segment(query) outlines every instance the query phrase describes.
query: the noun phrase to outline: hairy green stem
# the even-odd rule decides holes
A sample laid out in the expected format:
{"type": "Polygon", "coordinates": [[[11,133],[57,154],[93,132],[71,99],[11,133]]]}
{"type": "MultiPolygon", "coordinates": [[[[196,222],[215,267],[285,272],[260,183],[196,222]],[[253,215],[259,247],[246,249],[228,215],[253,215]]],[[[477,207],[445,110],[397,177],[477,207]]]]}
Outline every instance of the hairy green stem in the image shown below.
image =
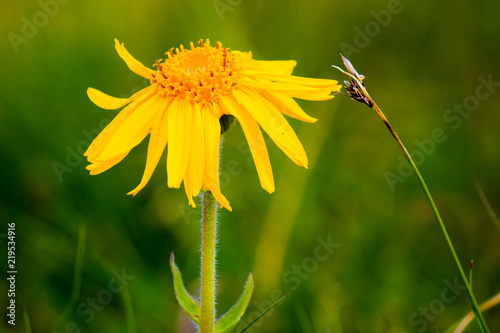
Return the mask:
{"type": "Polygon", "coordinates": [[[201,266],[201,311],[199,327],[201,333],[214,333],[215,317],[215,257],[216,235],[216,201],[212,193],[208,191],[203,193],[202,230],[201,266]]]}
{"type": "Polygon", "coordinates": [[[373,107],[395,139],[414,170],[434,213],[441,231],[452,254],[454,260],[464,284],[472,306],[472,309],[477,319],[481,332],[485,333],[489,333],[489,330],[483,317],[470,284],[461,265],[451,240],[449,236],[443,221],[426,184],[413,160],[402,142],[399,138],[396,133],[379,107],[374,103],[373,107]]]}

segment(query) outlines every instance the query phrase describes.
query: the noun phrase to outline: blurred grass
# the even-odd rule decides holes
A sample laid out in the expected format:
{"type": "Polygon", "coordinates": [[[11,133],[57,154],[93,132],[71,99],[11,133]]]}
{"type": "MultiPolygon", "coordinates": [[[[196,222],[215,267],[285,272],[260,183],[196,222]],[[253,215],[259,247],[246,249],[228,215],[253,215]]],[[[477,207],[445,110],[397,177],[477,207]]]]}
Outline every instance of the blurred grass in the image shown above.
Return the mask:
{"type": "MultiPolygon", "coordinates": [[[[0,81],[0,164],[2,172],[0,215],[2,225],[15,220],[17,231],[17,304],[26,308],[33,332],[50,331],[71,297],[79,224],[87,225],[86,259],[83,265],[81,292],[76,305],[90,309],[86,302],[108,287],[114,270],[136,276],[127,286],[129,294],[113,294],[113,300],[91,319],[73,310],[69,319],[85,332],[122,332],[135,326],[130,316],[132,308],[137,332],[174,331],[185,322],[176,304],[168,262],[170,252],[174,249],[191,293],[196,293],[198,285],[199,210],[183,210],[187,203],[183,191],[167,189],[165,168],[160,166],[148,185],[135,199],[124,195],[139,183],[146,160],[146,143],[141,144],[121,163],[102,175],[90,177],[85,169],[86,161],[78,158],[88,142],[85,132],[97,133],[101,121],[112,118],[116,113],[99,109],[88,100],[85,92],[89,85],[115,96],[127,96],[148,83],[128,70],[113,48],[113,38],[118,38],[142,63],[150,65],[172,46],[206,37],[237,50],[251,50],[257,59],[297,59],[296,75],[344,80],[330,65],[340,63],[341,42],[354,45],[355,27],[362,29],[373,19],[370,12],[386,9],[389,2],[360,0],[355,2],[243,1],[219,17],[212,1],[181,1],[159,2],[148,0],[141,3],[69,1],[15,53],[6,34],[22,34],[23,16],[29,20],[42,9],[37,1],[1,2],[0,81]],[[70,170],[59,180],[52,166],[53,162],[69,165],[70,170]]],[[[306,111],[320,120],[314,125],[291,120],[310,156],[319,148],[317,159],[308,171],[294,166],[274,144],[268,145],[278,187],[272,196],[261,189],[249,154],[241,147],[244,137],[238,124],[226,136],[221,170],[230,161],[237,161],[243,172],[230,176],[223,190],[235,211],[220,213],[219,242],[219,314],[233,303],[249,271],[256,273],[255,297],[248,308],[247,321],[273,298],[274,289],[285,294],[293,285],[282,277],[297,277],[292,268],[314,254],[318,236],[328,237],[341,245],[302,280],[290,297],[253,325],[253,332],[295,332],[307,330],[300,324],[309,321],[315,332],[417,331],[421,326],[410,321],[411,315],[440,297],[446,280],[451,281],[458,275],[414,175],[390,189],[384,177],[386,170],[397,174],[400,152],[375,114],[341,96],[325,103],[300,102],[306,111]],[[270,266],[259,260],[257,245],[269,229],[278,234],[274,247],[277,263],[270,266]],[[328,134],[323,143],[310,141],[308,131],[328,134]],[[284,223],[279,216],[296,209],[296,217],[284,223]],[[299,178],[308,179],[302,187],[294,187],[299,178]],[[265,222],[270,213],[277,217],[271,222],[265,222]],[[292,202],[302,192],[299,204],[292,202]],[[283,214],[273,204],[279,201],[283,214]]],[[[411,151],[418,148],[414,140],[429,138],[434,128],[442,128],[448,136],[420,166],[464,265],[474,258],[474,287],[479,303],[500,291],[499,234],[475,189],[474,173],[494,213],[500,212],[500,134],[500,94],[496,90],[455,130],[442,118],[445,111],[474,93],[480,75],[500,79],[498,2],[433,3],[402,1],[403,10],[358,53],[350,57],[391,122],[411,151]]],[[[443,331],[470,310],[464,293],[431,320],[424,332],[435,326],[443,331]]],[[[500,330],[500,309],[494,308],[484,314],[492,332],[500,330]]],[[[0,279],[0,291],[4,296],[7,282],[0,279]]],[[[473,324],[466,332],[478,332],[473,324]]]]}
{"type": "Polygon", "coordinates": [[[86,236],[86,228],[85,224],[81,224],[79,230],[75,264],[74,271],[73,283],[71,292],[69,300],[62,313],[54,326],[57,328],[60,324],[65,323],[72,312],[73,312],[80,295],[80,291],[82,282],[82,271],[84,259],[86,236]]]}

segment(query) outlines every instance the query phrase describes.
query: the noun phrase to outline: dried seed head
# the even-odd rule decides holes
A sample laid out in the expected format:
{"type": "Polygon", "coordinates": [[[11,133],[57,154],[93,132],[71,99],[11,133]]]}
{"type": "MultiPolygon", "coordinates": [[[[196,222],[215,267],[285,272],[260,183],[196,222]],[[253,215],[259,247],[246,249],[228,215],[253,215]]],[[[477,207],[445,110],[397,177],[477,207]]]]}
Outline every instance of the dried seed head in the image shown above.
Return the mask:
{"type": "Polygon", "coordinates": [[[348,96],[352,99],[356,101],[364,103],[371,108],[373,105],[372,101],[367,97],[366,97],[360,89],[360,88],[357,82],[351,78],[350,77],[349,81],[345,80],[344,82],[346,88],[348,92],[348,96]]]}
{"type": "Polygon", "coordinates": [[[347,72],[336,66],[332,66],[349,76],[349,81],[345,80],[344,83],[348,93],[347,95],[352,99],[356,101],[361,102],[365,104],[371,108],[373,107],[373,103],[371,99],[367,94],[364,88],[363,81],[365,77],[357,72],[353,66],[350,61],[341,54],[342,59],[345,66],[347,70],[347,72]]]}
{"type": "Polygon", "coordinates": [[[345,66],[351,75],[355,76],[356,78],[357,79],[362,83],[365,77],[362,75],[358,74],[358,73],[353,66],[350,61],[341,54],[342,59],[345,66]]]}

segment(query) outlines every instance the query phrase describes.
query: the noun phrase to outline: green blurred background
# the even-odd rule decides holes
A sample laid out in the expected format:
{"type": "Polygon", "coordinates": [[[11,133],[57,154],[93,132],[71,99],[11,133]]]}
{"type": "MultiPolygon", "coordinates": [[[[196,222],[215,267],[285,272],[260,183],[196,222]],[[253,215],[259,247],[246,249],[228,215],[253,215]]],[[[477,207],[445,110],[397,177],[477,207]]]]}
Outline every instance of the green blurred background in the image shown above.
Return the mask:
{"type": "MultiPolygon", "coordinates": [[[[165,155],[148,185],[135,198],[125,195],[139,183],[145,165],[147,139],[120,164],[100,176],[89,176],[81,153],[114,112],[100,109],[90,102],[85,91],[90,86],[122,98],[149,84],[129,70],[115,52],[113,38],[118,38],[137,59],[150,66],[170,48],[207,37],[235,50],[252,51],[256,59],[268,60],[297,59],[296,75],[345,80],[330,64],[341,65],[340,51],[347,55],[366,78],[366,86],[418,160],[465,268],[474,259],[474,289],[480,303],[500,291],[500,233],[477,193],[474,176],[495,212],[500,213],[500,90],[498,86],[478,88],[481,78],[500,80],[500,26],[498,22],[499,1],[452,2],[396,1],[253,1],[243,0],[197,1],[0,1],[1,23],[0,161],[2,178],[0,201],[2,277],[6,270],[6,224],[16,222],[17,325],[11,328],[3,314],[1,325],[14,332],[24,331],[21,309],[25,308],[34,332],[194,332],[175,301],[168,259],[173,250],[189,290],[196,294],[199,287],[199,209],[188,208],[184,191],[166,188],[165,155]],[[87,232],[80,290],[65,318],[61,318],[72,292],[78,239],[82,224],[87,232]],[[117,293],[109,292],[116,272],[128,274],[127,288],[117,293]],[[446,139],[430,144],[434,129],[441,129],[446,139]],[[453,114],[449,109],[463,104],[474,111],[453,114]],[[474,98],[477,88],[484,98],[474,98]],[[39,24],[30,30],[28,22],[39,24]]],[[[227,133],[221,163],[223,191],[231,203],[234,212],[220,211],[218,264],[219,274],[218,312],[223,314],[239,296],[249,272],[255,274],[255,293],[243,321],[249,323],[278,296],[291,291],[288,298],[246,332],[443,332],[471,309],[464,289],[448,290],[459,275],[415,175],[404,175],[401,151],[374,112],[342,95],[328,102],[299,102],[309,114],[320,119],[315,125],[290,120],[310,157],[310,170],[297,167],[270,141],[268,145],[276,181],[276,192],[270,195],[261,188],[239,124],[227,133]],[[390,186],[386,178],[389,172],[403,178],[390,186]],[[336,244],[329,253],[317,246],[329,242],[336,244]]],[[[484,314],[492,332],[500,332],[500,309],[493,309],[484,314]]],[[[7,304],[7,281],[0,280],[2,315],[7,304]]],[[[466,332],[478,332],[474,321],[466,332]]]]}

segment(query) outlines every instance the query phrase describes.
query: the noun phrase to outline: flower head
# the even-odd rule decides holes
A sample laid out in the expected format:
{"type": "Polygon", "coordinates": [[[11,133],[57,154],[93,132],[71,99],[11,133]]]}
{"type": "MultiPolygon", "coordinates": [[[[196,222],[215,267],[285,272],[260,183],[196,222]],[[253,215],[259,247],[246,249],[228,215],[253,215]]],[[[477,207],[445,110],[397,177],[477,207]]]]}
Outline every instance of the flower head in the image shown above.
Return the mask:
{"type": "Polygon", "coordinates": [[[190,204],[194,207],[193,197],[198,195],[201,189],[211,191],[222,206],[231,211],[230,204],[221,192],[219,182],[219,148],[221,132],[220,118],[225,115],[234,116],[240,123],[250,147],[262,187],[270,193],[274,192],[274,180],[267,150],[260,128],[262,128],[286,155],[299,166],[307,167],[307,156],[299,140],[283,114],[307,122],[317,121],[305,113],[293,98],[318,101],[332,99],[331,92],[338,92],[340,88],[336,81],[291,76],[296,61],[259,61],[252,59],[251,53],[232,51],[218,43],[214,46],[200,40],[197,47],[191,42],[189,50],[182,47],[166,52],[166,58],[156,61],[154,70],[146,67],[130,55],[123,45],[115,39],[115,47],[119,55],[133,72],[150,80],[150,85],[126,99],[112,97],[92,88],[87,91],[89,98],[98,106],[105,109],[116,109],[126,106],[91,144],[85,154],[91,164],[87,168],[91,174],[100,174],[118,163],[150,133],[150,137],[145,170],[140,184],[127,194],[137,194],[148,182],[168,143],[167,165],[168,187],[179,188],[182,182],[190,204]]]}

